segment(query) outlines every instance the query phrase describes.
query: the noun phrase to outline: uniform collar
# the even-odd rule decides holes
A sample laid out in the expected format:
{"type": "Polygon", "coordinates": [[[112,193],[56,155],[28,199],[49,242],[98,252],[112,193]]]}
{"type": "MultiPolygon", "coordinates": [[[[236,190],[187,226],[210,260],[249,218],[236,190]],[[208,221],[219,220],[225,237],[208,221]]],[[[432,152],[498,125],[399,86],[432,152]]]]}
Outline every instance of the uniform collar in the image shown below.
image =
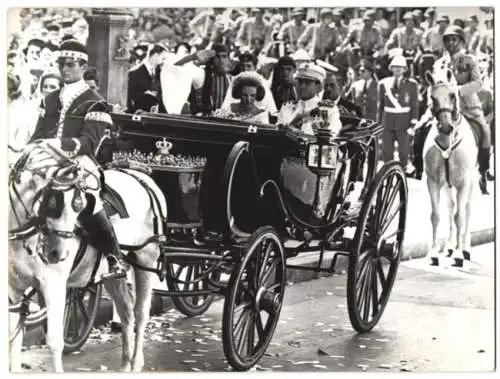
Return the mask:
{"type": "Polygon", "coordinates": [[[150,76],[153,76],[155,74],[155,70],[146,58],[143,63],[148,72],[149,72],[150,76]]]}
{"type": "Polygon", "coordinates": [[[307,100],[300,100],[304,106],[304,109],[306,112],[311,110],[317,107],[318,102],[319,104],[320,99],[318,95],[317,95],[312,98],[307,100]]]}

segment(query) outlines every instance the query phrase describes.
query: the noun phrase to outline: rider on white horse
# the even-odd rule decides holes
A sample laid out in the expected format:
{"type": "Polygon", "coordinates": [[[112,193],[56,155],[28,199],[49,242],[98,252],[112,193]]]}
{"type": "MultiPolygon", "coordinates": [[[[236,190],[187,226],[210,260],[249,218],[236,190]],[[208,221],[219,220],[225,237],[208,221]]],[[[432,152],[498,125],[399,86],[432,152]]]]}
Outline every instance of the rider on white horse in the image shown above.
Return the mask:
{"type": "MultiPolygon", "coordinates": [[[[98,152],[108,130],[112,124],[111,116],[107,111],[107,105],[103,103],[102,97],[89,88],[83,79],[83,75],[87,67],[88,57],[85,46],[74,40],[69,40],[61,44],[58,61],[59,68],[64,84],[63,88],[49,94],[45,100],[45,109],[42,109],[39,120],[31,141],[42,140],[46,144],[50,144],[66,152],[70,157],[87,156],[97,163],[95,156],[98,152]]],[[[110,220],[97,198],[92,211],[87,214],[80,220],[82,225],[91,237],[91,243],[100,250],[102,254],[106,255],[109,265],[109,273],[103,275],[103,279],[123,277],[126,273],[122,260],[122,254],[110,220]]],[[[97,173],[103,183],[104,175],[97,173]]],[[[97,166],[93,165],[87,169],[95,170],[97,166]]]]}
{"type": "MultiPolygon", "coordinates": [[[[453,73],[459,87],[460,109],[462,114],[471,124],[480,128],[479,152],[478,156],[479,170],[481,175],[480,184],[480,188],[484,194],[488,194],[486,180],[494,180],[494,176],[489,171],[489,166],[491,142],[490,130],[485,120],[480,100],[478,94],[482,87],[482,82],[476,60],[473,55],[466,54],[465,47],[465,37],[463,29],[457,26],[449,26],[443,35],[443,41],[446,51],[444,55],[435,63],[434,67],[441,68],[449,68],[453,73]]],[[[423,149],[423,142],[421,145],[423,149]]]]}

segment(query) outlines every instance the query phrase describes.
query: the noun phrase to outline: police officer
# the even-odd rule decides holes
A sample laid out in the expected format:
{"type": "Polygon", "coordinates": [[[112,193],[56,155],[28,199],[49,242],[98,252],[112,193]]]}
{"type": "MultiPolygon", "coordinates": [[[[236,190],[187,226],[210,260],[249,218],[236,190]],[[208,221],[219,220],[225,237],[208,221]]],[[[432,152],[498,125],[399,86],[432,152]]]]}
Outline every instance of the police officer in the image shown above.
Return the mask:
{"type": "Polygon", "coordinates": [[[481,141],[479,145],[479,152],[478,159],[480,175],[480,187],[483,194],[488,194],[486,180],[494,180],[493,176],[489,171],[489,166],[491,142],[490,130],[485,121],[481,103],[478,94],[482,87],[482,83],[478,66],[474,56],[466,53],[465,46],[466,39],[463,29],[457,26],[450,26],[443,35],[444,46],[450,56],[441,59],[451,59],[448,63],[449,67],[453,72],[459,88],[460,109],[462,114],[471,124],[475,125],[481,129],[481,141]]]}
{"type": "Polygon", "coordinates": [[[374,77],[374,69],[372,64],[366,60],[362,60],[357,69],[361,79],[354,82],[352,91],[351,92],[353,101],[361,110],[363,117],[372,120],[377,120],[377,106],[378,84],[374,77]]]}
{"type": "MultiPolygon", "coordinates": [[[[111,117],[104,109],[100,108],[102,97],[87,86],[83,78],[84,73],[87,68],[88,56],[85,46],[75,40],[68,40],[61,44],[59,52],[58,65],[64,85],[62,89],[50,93],[45,99],[35,131],[31,139],[32,142],[41,139],[45,142],[65,151],[71,156],[77,156],[81,155],[93,157],[104,136],[105,131],[112,123],[111,117]],[[78,117],[66,117],[71,114],[78,117]]],[[[103,275],[102,279],[114,278],[124,276],[126,272],[121,261],[122,254],[111,223],[105,211],[96,207],[94,215],[86,215],[82,222],[83,226],[91,236],[92,242],[107,258],[109,265],[109,273],[103,275]]]]}
{"type": "Polygon", "coordinates": [[[403,56],[399,55],[393,58],[389,66],[393,76],[382,79],[379,83],[378,90],[378,112],[377,119],[378,123],[384,125],[383,138],[383,158],[385,162],[389,161],[394,159],[394,142],[398,141],[398,147],[399,159],[405,169],[407,174],[411,174],[408,164],[409,146],[409,137],[413,132],[413,127],[417,123],[418,115],[418,86],[416,81],[411,78],[405,78],[404,74],[407,69],[406,59],[403,56]]]}

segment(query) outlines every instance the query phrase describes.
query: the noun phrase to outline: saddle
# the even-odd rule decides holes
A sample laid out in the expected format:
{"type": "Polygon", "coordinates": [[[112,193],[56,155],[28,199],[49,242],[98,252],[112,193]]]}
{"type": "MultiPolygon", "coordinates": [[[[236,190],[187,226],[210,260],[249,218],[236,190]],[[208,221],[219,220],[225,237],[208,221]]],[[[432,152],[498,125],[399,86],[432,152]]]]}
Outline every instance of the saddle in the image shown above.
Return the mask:
{"type": "Polygon", "coordinates": [[[110,216],[117,214],[122,218],[130,218],[122,199],[118,192],[117,192],[111,187],[108,184],[104,183],[101,193],[101,198],[103,202],[103,207],[106,213],[110,216]]]}
{"type": "Polygon", "coordinates": [[[474,118],[468,117],[462,114],[463,117],[467,120],[471,127],[474,138],[478,147],[482,147],[481,146],[483,139],[482,125],[481,124],[478,120],[474,118]]]}

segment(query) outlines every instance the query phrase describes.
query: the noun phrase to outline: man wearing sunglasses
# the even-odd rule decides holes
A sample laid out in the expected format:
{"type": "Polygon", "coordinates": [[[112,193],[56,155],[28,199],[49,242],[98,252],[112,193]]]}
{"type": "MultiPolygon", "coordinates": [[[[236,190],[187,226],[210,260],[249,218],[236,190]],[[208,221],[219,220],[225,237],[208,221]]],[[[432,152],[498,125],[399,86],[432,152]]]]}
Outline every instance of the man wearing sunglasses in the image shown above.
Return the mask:
{"type": "MultiPolygon", "coordinates": [[[[112,122],[110,115],[106,113],[93,111],[95,104],[104,101],[102,97],[88,86],[84,79],[84,74],[88,66],[88,56],[85,46],[75,40],[67,40],[61,44],[59,52],[58,65],[62,81],[64,84],[62,88],[47,95],[34,133],[30,142],[42,139],[46,143],[63,150],[71,157],[85,155],[95,159],[96,151],[103,138],[106,130],[112,122]]],[[[111,223],[105,211],[96,206],[93,214],[87,217],[82,222],[83,226],[92,237],[92,244],[107,256],[110,271],[101,278],[106,279],[121,277],[126,274],[121,258],[121,252],[111,223]]]]}

